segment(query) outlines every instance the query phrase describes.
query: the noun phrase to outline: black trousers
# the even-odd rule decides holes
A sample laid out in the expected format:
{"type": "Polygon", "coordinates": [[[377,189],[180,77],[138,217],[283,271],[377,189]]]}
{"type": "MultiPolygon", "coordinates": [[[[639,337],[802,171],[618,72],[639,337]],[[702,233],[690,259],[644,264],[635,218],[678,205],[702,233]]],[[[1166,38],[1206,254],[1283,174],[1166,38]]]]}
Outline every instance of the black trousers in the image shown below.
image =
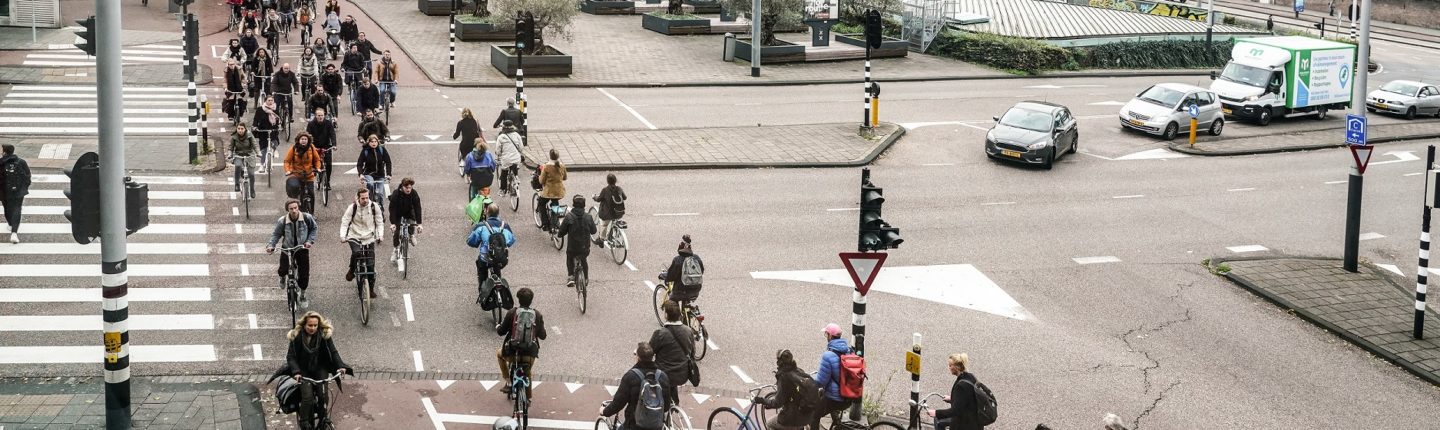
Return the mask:
{"type": "Polygon", "coordinates": [[[9,226],[12,233],[17,233],[21,221],[23,201],[24,196],[16,198],[6,197],[2,199],[6,222],[9,226]]]}
{"type": "Polygon", "coordinates": [[[840,400],[841,401],[832,400],[827,397],[822,397],[821,402],[821,407],[817,409],[811,423],[811,429],[820,429],[820,422],[822,418],[831,414],[831,413],[844,411],[850,407],[851,402],[840,400]]]}
{"type": "Polygon", "coordinates": [[[552,205],[558,204],[559,199],[554,199],[542,197],[539,197],[536,207],[536,211],[541,214],[542,224],[542,229],[549,229],[551,224],[549,215],[547,212],[552,205]]]}
{"type": "MultiPolygon", "coordinates": [[[[297,272],[298,278],[297,283],[299,288],[303,291],[307,290],[310,276],[309,249],[299,249],[294,251],[294,257],[297,267],[297,272]]],[[[278,272],[280,276],[284,276],[289,272],[288,259],[282,254],[280,257],[279,268],[278,272]]]]}
{"type": "Polygon", "coordinates": [[[588,252],[582,253],[571,253],[567,247],[566,256],[567,275],[570,280],[574,280],[577,268],[576,266],[575,268],[577,256],[581,261],[580,262],[582,267],[578,268],[578,269],[583,271],[587,280],[589,279],[588,264],[588,252]]]}

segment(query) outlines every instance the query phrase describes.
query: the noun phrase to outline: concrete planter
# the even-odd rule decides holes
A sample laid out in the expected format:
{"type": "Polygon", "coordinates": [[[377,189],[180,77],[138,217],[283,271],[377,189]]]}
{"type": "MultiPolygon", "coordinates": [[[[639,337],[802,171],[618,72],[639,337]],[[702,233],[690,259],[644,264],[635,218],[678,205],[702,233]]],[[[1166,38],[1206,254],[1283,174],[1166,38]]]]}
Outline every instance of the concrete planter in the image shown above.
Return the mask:
{"type": "MultiPolygon", "coordinates": [[[[908,42],[904,40],[886,37],[883,37],[880,48],[871,50],[872,57],[885,57],[904,56],[908,51],[908,42]]],[[[835,34],[834,38],[837,42],[862,48],[866,46],[865,36],[862,34],[835,34]]]]}
{"type": "MultiPolygon", "coordinates": [[[[421,13],[431,16],[447,16],[451,13],[452,1],[450,0],[418,0],[418,8],[421,13]]],[[[463,8],[463,1],[460,6],[463,8]]]]}
{"type": "Polygon", "coordinates": [[[687,19],[672,19],[652,14],[647,14],[642,16],[642,27],[662,34],[673,35],[708,34],[710,27],[710,20],[705,18],[687,19]]]}
{"type": "Polygon", "coordinates": [[[722,13],[721,3],[717,0],[685,0],[684,4],[695,7],[693,13],[700,14],[717,14],[722,13]]]}
{"type": "MultiPolygon", "coordinates": [[[[782,46],[761,46],[761,59],[763,64],[771,64],[793,62],[801,62],[805,61],[805,46],[783,41],[776,39],[782,46]]],[[[737,39],[735,43],[736,47],[735,55],[738,60],[751,61],[751,39],[737,39]]]]}
{"type": "MultiPolygon", "coordinates": [[[[540,76],[570,76],[573,66],[573,57],[564,54],[552,47],[546,47],[555,54],[537,55],[524,55],[525,73],[527,77],[540,76]]],[[[508,77],[514,77],[520,61],[515,54],[513,45],[491,45],[491,65],[508,77]]]]}
{"type": "Polygon", "coordinates": [[[588,0],[582,2],[580,8],[582,12],[597,15],[631,15],[635,13],[635,3],[632,1],[598,1],[588,0]]]}
{"type": "Polygon", "coordinates": [[[471,22],[457,21],[456,32],[456,37],[462,41],[492,41],[513,40],[515,35],[514,29],[502,29],[493,23],[479,22],[471,22]]]}

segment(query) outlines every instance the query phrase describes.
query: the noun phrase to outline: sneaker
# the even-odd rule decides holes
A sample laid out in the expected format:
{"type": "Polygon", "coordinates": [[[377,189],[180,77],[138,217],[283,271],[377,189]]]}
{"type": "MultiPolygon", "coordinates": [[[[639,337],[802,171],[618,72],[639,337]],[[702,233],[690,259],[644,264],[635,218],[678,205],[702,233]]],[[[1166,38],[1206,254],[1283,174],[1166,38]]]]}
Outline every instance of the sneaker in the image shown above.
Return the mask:
{"type": "Polygon", "coordinates": [[[264,168],[259,168],[261,169],[257,169],[255,173],[258,175],[263,175],[267,173],[266,169],[264,168]]]}
{"type": "Polygon", "coordinates": [[[301,290],[299,296],[299,306],[302,308],[308,308],[308,300],[304,290],[301,290]]]}
{"type": "Polygon", "coordinates": [[[413,246],[418,245],[418,235],[412,233],[409,237],[409,244],[413,246]]]}
{"type": "Polygon", "coordinates": [[[11,233],[10,236],[10,242],[13,244],[19,244],[20,240],[18,236],[18,233],[11,233]]]}
{"type": "Polygon", "coordinates": [[[240,188],[238,184],[234,187],[234,192],[236,192],[236,193],[240,192],[240,188]]]}
{"type": "Polygon", "coordinates": [[[594,245],[601,247],[605,246],[604,245],[604,242],[600,239],[595,239],[592,241],[594,245]]]}
{"type": "Polygon", "coordinates": [[[572,279],[568,279],[566,284],[567,288],[574,288],[575,284],[575,281],[572,279]]]}
{"type": "Polygon", "coordinates": [[[504,386],[503,385],[500,391],[503,393],[508,394],[512,392],[512,387],[508,384],[504,386]]]}
{"type": "Polygon", "coordinates": [[[392,263],[397,262],[399,255],[399,249],[393,249],[391,257],[390,255],[390,260],[392,263]]]}

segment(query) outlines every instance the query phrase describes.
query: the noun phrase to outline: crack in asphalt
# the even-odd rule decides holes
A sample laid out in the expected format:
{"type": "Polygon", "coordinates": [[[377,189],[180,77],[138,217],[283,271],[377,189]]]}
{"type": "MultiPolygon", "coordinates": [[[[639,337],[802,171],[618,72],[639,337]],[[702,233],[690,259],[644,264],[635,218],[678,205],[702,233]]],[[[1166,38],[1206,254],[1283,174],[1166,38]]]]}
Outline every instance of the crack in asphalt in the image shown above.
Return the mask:
{"type": "MultiPolygon", "coordinates": [[[[1160,332],[1177,324],[1188,322],[1193,319],[1192,309],[1187,306],[1180,306],[1184,311],[1183,317],[1165,321],[1151,328],[1147,328],[1145,324],[1127,331],[1119,336],[1129,351],[1141,353],[1150,364],[1141,368],[1145,393],[1152,393],[1152,372],[1159,370],[1162,366],[1161,362],[1153,357],[1149,351],[1141,350],[1132,343],[1132,339],[1140,339],[1152,334],[1160,332]]],[[[1167,392],[1179,385],[1181,381],[1175,381],[1160,391],[1150,405],[1136,417],[1134,429],[1139,430],[1141,427],[1141,420],[1157,408],[1167,392]]],[[[1187,288],[1191,287],[1195,284],[1192,282],[1188,284],[1179,285],[1175,293],[1166,297],[1170,302],[1175,303],[1187,288]]],[[[1097,370],[1103,365],[1098,365],[1090,370],[1097,370]]]]}

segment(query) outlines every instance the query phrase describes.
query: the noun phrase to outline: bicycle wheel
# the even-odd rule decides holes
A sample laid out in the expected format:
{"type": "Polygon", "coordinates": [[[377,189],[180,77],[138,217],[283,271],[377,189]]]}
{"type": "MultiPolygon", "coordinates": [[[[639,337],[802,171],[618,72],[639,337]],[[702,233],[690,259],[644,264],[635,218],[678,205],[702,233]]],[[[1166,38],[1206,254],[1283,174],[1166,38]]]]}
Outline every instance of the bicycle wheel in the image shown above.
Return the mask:
{"type": "Polygon", "coordinates": [[[386,124],[390,124],[390,96],[382,91],[381,95],[382,103],[382,108],[385,116],[384,121],[386,124]]]}
{"type": "Polygon", "coordinates": [[[512,212],[518,211],[519,205],[520,200],[518,196],[518,192],[514,189],[513,178],[511,180],[510,189],[506,193],[509,195],[510,205],[512,212]]]}
{"type": "MultiPolygon", "coordinates": [[[[321,186],[322,190],[322,204],[327,208],[330,198],[331,191],[329,186],[321,186]]],[[[327,185],[329,184],[330,175],[330,171],[326,169],[322,174],[324,178],[323,183],[327,185]]]]}
{"type": "Polygon", "coordinates": [[[242,180],[242,184],[240,186],[243,188],[241,189],[245,213],[245,217],[248,221],[251,217],[250,212],[250,201],[252,197],[249,193],[248,186],[248,180],[242,180]]]}
{"type": "Polygon", "coordinates": [[[298,286],[296,286],[293,279],[287,279],[286,283],[287,297],[287,303],[291,318],[290,320],[292,323],[298,319],[297,313],[298,305],[298,286]]]}
{"type": "Polygon", "coordinates": [[[550,240],[552,245],[556,249],[561,251],[564,247],[564,238],[558,234],[558,229],[553,226],[557,221],[552,220],[552,225],[550,236],[550,240]]]}
{"type": "Polygon", "coordinates": [[[623,229],[612,226],[610,234],[606,243],[613,260],[618,265],[623,265],[628,257],[628,238],[623,229]]]}
{"type": "Polygon", "coordinates": [[[739,411],[729,407],[722,407],[714,410],[710,415],[707,421],[706,430],[759,430],[760,425],[746,420],[739,411]]]}
{"type": "Polygon", "coordinates": [[[532,195],[531,204],[531,208],[533,213],[534,223],[537,228],[542,227],[543,224],[541,216],[541,212],[539,210],[539,200],[538,193],[532,195]]]}
{"type": "Polygon", "coordinates": [[[370,298],[371,286],[367,275],[360,275],[359,278],[360,286],[359,290],[360,298],[360,313],[362,325],[367,325],[370,317],[370,308],[372,300],[370,298]]]}
{"type": "Polygon", "coordinates": [[[663,326],[664,322],[664,315],[661,306],[668,298],[668,291],[663,282],[656,287],[653,296],[653,304],[657,323],[663,326]]]}
{"type": "Polygon", "coordinates": [[[690,324],[691,329],[694,334],[694,340],[695,344],[692,353],[692,358],[697,362],[703,359],[708,351],[708,333],[703,324],[696,319],[692,318],[690,324]]]}
{"type": "Polygon", "coordinates": [[[397,269],[402,275],[402,280],[408,280],[408,270],[407,265],[408,261],[409,237],[402,237],[399,249],[399,256],[397,259],[397,269]]]}
{"type": "MultiPolygon", "coordinates": [[[[273,166],[265,166],[266,170],[267,188],[273,188],[272,174],[273,170],[273,166]]],[[[265,162],[269,163],[268,157],[261,157],[266,159],[265,162]]]]}
{"type": "Polygon", "coordinates": [[[693,428],[690,417],[688,415],[684,410],[677,406],[672,406],[669,410],[667,417],[666,430],[692,430],[693,428]]]}
{"type": "Polygon", "coordinates": [[[882,419],[870,424],[869,428],[872,430],[906,430],[904,427],[896,423],[886,420],[882,419]]]}
{"type": "Polygon", "coordinates": [[[579,300],[580,308],[582,315],[586,313],[587,309],[587,295],[588,277],[585,273],[586,271],[584,267],[585,261],[577,257],[575,278],[576,278],[575,286],[579,300]]]}
{"type": "Polygon", "coordinates": [[[594,427],[594,430],[615,430],[610,424],[610,419],[603,417],[596,419],[594,427]]]}

